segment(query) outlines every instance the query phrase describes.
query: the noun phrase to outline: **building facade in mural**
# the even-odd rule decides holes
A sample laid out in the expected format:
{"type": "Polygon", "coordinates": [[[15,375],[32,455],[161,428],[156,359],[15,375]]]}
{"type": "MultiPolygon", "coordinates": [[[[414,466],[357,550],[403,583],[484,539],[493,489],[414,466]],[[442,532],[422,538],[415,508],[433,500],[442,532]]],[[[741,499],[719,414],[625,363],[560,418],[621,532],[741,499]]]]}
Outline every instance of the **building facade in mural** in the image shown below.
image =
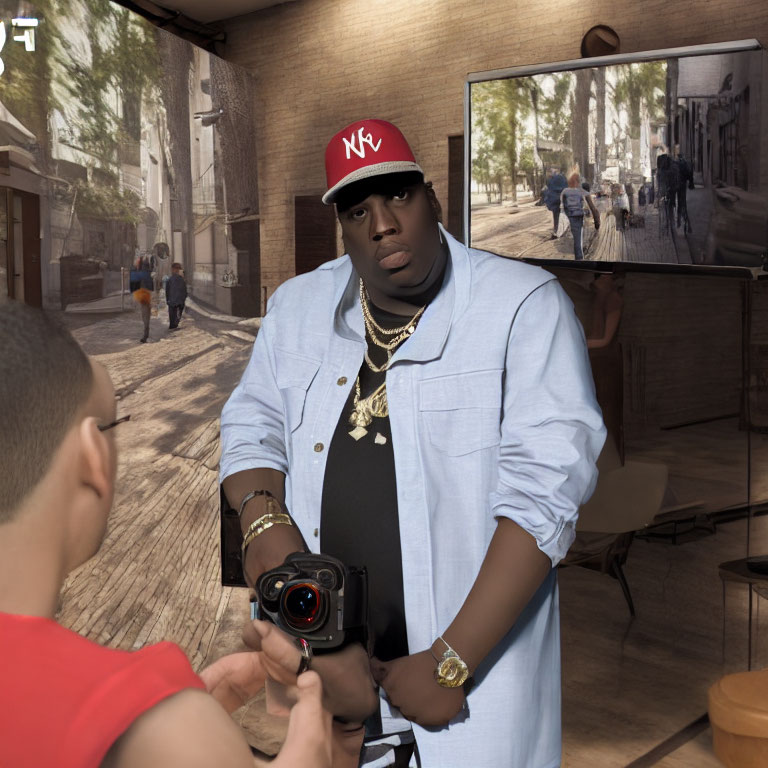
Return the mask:
{"type": "Polygon", "coordinates": [[[224,311],[246,316],[260,313],[258,199],[252,79],[243,71],[154,26],[121,7],[103,0],[42,0],[23,9],[0,6],[7,40],[0,48],[4,71],[0,75],[0,177],[0,255],[0,294],[51,307],[102,298],[120,291],[124,275],[139,262],[148,263],[160,282],[174,260],[184,265],[193,294],[224,311]]]}

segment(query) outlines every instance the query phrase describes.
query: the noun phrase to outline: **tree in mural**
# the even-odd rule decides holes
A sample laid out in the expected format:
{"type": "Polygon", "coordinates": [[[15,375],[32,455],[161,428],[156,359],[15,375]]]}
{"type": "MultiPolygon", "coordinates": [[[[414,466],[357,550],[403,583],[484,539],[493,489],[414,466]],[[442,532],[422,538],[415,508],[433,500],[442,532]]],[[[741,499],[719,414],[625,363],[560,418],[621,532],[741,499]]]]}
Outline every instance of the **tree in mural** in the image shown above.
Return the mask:
{"type": "Polygon", "coordinates": [[[530,94],[531,102],[534,118],[534,139],[531,152],[533,191],[535,197],[539,196],[544,183],[546,175],[542,159],[539,153],[540,136],[541,132],[540,125],[541,121],[539,105],[542,95],[541,87],[538,81],[534,78],[530,78],[530,94]]]}
{"type": "Polygon", "coordinates": [[[474,136],[473,159],[472,158],[473,177],[485,191],[488,203],[492,202],[493,195],[497,196],[498,202],[502,202],[504,181],[508,174],[506,153],[500,148],[491,135],[477,132],[474,136]]]}
{"type": "Polygon", "coordinates": [[[473,92],[473,113],[474,119],[473,146],[473,177],[486,190],[487,202],[491,202],[491,189],[495,186],[499,202],[502,200],[505,165],[503,154],[502,142],[497,140],[495,130],[500,122],[495,114],[495,98],[489,83],[477,85],[473,92]]]}
{"type": "Polygon", "coordinates": [[[574,161],[582,175],[590,181],[593,181],[593,170],[589,160],[589,144],[588,119],[593,73],[593,69],[578,69],[575,73],[575,87],[572,95],[573,103],[571,114],[571,143],[574,161]]]}
{"type": "Polygon", "coordinates": [[[606,71],[604,67],[598,67],[594,71],[596,113],[595,140],[596,176],[600,177],[607,167],[608,148],[606,138],[606,71]]]}
{"type": "MultiPolygon", "coordinates": [[[[66,93],[77,106],[73,131],[77,145],[93,157],[90,180],[77,183],[77,210],[79,215],[137,224],[141,215],[142,202],[138,191],[123,187],[119,172],[122,164],[140,165],[141,110],[155,108],[157,101],[155,83],[160,79],[154,27],[120,6],[100,0],[80,0],[86,27],[83,31],[90,50],[90,60],[83,57],[77,46],[82,42],[59,37],[60,47],[55,63],[66,93]]],[[[61,12],[75,3],[62,2],[61,12]]]]}
{"type": "MultiPolygon", "coordinates": [[[[533,83],[532,78],[510,78],[481,84],[473,93],[473,107],[475,111],[475,125],[479,133],[487,137],[482,157],[483,173],[493,174],[501,198],[504,178],[509,178],[512,202],[517,202],[517,182],[518,170],[527,170],[521,167],[521,151],[524,143],[525,129],[524,122],[532,111],[531,90],[533,83]]],[[[533,172],[533,157],[528,168],[533,172]]]]}
{"type": "Polygon", "coordinates": [[[540,113],[542,120],[540,130],[543,138],[559,143],[565,143],[569,141],[570,131],[570,94],[572,86],[572,75],[567,73],[563,74],[555,74],[546,76],[552,86],[548,90],[550,95],[540,101],[540,113]]]}
{"type": "Polygon", "coordinates": [[[628,131],[632,149],[632,159],[631,166],[633,174],[640,171],[640,141],[642,120],[644,116],[654,120],[663,116],[666,84],[666,66],[664,61],[652,61],[629,64],[616,68],[616,82],[613,92],[613,97],[616,108],[625,108],[628,118],[628,131]]]}

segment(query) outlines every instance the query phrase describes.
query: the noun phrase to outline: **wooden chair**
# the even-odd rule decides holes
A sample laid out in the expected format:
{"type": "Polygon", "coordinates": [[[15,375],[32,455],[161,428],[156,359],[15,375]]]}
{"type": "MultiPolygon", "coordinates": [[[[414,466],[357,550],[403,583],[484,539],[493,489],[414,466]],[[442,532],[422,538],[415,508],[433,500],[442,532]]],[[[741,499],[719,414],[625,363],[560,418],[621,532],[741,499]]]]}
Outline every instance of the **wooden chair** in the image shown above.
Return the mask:
{"type": "Polygon", "coordinates": [[[635,612],[630,589],[623,570],[635,532],[652,523],[661,506],[667,482],[668,470],[665,464],[627,460],[622,466],[601,456],[598,466],[602,467],[595,492],[588,502],[581,507],[576,528],[576,538],[561,566],[576,565],[598,571],[618,580],[632,616],[635,612]]]}

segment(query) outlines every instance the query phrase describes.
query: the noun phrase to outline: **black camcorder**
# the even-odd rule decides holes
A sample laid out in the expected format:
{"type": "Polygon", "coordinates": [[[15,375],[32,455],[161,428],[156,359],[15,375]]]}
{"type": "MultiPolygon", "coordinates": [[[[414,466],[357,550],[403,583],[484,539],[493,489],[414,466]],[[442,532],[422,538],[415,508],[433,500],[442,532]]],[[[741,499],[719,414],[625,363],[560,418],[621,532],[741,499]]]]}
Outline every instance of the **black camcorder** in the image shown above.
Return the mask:
{"type": "Polygon", "coordinates": [[[323,554],[293,553],[287,556],[283,564],[262,574],[256,584],[259,619],[271,621],[287,633],[306,640],[314,651],[335,650],[353,641],[360,641],[365,647],[367,642],[367,573],[365,568],[350,567],[333,557],[323,554]]]}

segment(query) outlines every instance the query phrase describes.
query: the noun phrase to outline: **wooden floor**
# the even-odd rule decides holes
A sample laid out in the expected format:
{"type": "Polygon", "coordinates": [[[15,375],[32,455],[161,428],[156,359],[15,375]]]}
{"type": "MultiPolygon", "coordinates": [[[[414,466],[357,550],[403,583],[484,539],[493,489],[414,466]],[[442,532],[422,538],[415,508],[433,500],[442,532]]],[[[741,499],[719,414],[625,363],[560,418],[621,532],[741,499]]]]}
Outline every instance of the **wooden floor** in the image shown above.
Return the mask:
{"type": "MultiPolygon", "coordinates": [[[[618,583],[606,576],[579,568],[560,569],[564,696],[564,765],[613,768],[628,765],[705,713],[707,688],[724,673],[746,669],[747,633],[747,586],[728,584],[726,606],[725,657],[723,661],[722,588],[717,569],[718,562],[743,557],[746,551],[746,520],[719,525],[716,534],[675,546],[663,541],[634,541],[625,570],[638,614],[632,620],[618,583]]],[[[665,766],[716,766],[707,731],[654,764],[665,766]]],[[[753,666],[768,665],[768,646],[765,622],[758,620],[758,639],[753,666]]],[[[768,536],[754,531],[764,551],[768,551],[768,536]]]]}
{"type": "Polygon", "coordinates": [[[662,462],[669,468],[669,479],[665,502],[666,506],[698,504],[703,512],[712,513],[728,508],[746,505],[750,501],[755,506],[768,501],[768,472],[762,468],[768,467],[768,435],[757,433],[748,434],[739,428],[738,416],[672,429],[655,429],[633,435],[626,440],[627,457],[635,459],[662,462]]]}
{"type": "Polygon", "coordinates": [[[78,329],[74,333],[83,346],[109,369],[119,395],[118,416],[130,413],[132,418],[115,432],[120,454],[117,492],[106,540],[99,554],[71,576],[64,590],[60,621],[88,637],[114,647],[129,649],[162,639],[172,639],[183,647],[197,669],[213,655],[232,594],[219,585],[218,542],[218,417],[225,398],[238,379],[247,358],[247,349],[189,325],[184,331],[151,344],[137,345],[140,325],[130,314],[78,329]]]}
{"type": "MultiPolygon", "coordinates": [[[[239,631],[248,614],[245,591],[220,588],[218,558],[217,416],[247,361],[249,346],[193,318],[174,336],[166,337],[159,321],[152,320],[155,343],[139,346],[140,320],[130,315],[76,328],[77,339],[110,369],[122,395],[117,415],[133,415],[116,433],[122,456],[114,512],[103,550],[69,579],[63,594],[60,621],[85,635],[113,647],[131,649],[164,639],[179,642],[197,668],[240,646],[239,631]]],[[[706,712],[706,688],[724,672],[746,667],[746,587],[728,585],[724,663],[722,659],[722,593],[716,564],[746,555],[747,523],[741,520],[717,526],[716,534],[693,539],[674,547],[666,541],[634,541],[626,568],[638,615],[631,620],[617,581],[577,567],[560,570],[564,691],[564,765],[574,768],[627,766],[706,712]]],[[[701,496],[716,505],[739,493],[740,469],[726,458],[740,436],[732,424],[712,424],[713,452],[699,464],[684,461],[686,441],[695,444],[702,434],[678,429],[664,434],[667,441],[638,441],[627,449],[670,462],[675,494],[701,496]]],[[[265,715],[261,699],[237,715],[245,721],[253,742],[273,754],[283,735],[283,723],[265,715]]],[[[705,768],[715,765],[707,730],[651,765],[705,768]]],[[[768,606],[756,622],[756,664],[768,666],[768,606]]],[[[751,524],[752,553],[768,551],[768,518],[759,518],[751,524]]],[[[764,462],[752,465],[755,488],[764,488],[764,462]]]]}

